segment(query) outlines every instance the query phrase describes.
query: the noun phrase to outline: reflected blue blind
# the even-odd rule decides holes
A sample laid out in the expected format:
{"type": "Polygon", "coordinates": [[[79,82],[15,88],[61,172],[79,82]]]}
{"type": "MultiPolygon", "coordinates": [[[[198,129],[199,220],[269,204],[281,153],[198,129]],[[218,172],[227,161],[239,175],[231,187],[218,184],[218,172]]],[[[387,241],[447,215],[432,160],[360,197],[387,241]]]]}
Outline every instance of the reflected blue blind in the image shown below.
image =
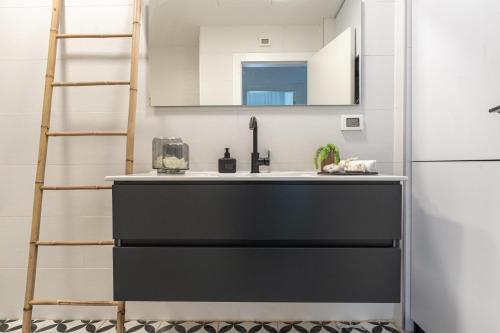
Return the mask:
{"type": "Polygon", "coordinates": [[[294,99],[295,92],[291,91],[248,91],[246,97],[247,105],[294,105],[294,99]]]}
{"type": "Polygon", "coordinates": [[[246,62],[242,63],[242,105],[307,105],[307,62],[246,62]]]}

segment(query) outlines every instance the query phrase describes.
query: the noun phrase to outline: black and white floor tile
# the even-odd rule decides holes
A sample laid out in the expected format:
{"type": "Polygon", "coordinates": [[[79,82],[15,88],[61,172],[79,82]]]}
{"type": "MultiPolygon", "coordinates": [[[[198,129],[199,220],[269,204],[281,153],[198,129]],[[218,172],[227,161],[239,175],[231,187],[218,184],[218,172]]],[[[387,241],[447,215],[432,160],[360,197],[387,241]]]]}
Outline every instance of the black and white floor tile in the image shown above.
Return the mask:
{"type": "MultiPolygon", "coordinates": [[[[304,321],[282,322],[266,322],[202,321],[154,321],[132,320],[125,323],[125,333],[402,333],[395,325],[389,322],[370,321],[362,322],[338,321],[304,321]]],[[[34,320],[31,327],[31,332],[36,333],[114,333],[116,322],[112,320],[34,320]]],[[[19,333],[22,327],[21,320],[0,320],[0,333],[19,333]]]]}
{"type": "Polygon", "coordinates": [[[224,321],[219,323],[217,333],[278,333],[278,322],[248,322],[250,321],[242,322],[238,322],[224,321]]]}
{"type": "Polygon", "coordinates": [[[202,321],[171,321],[167,322],[162,322],[157,333],[217,333],[218,322],[202,321]]]}

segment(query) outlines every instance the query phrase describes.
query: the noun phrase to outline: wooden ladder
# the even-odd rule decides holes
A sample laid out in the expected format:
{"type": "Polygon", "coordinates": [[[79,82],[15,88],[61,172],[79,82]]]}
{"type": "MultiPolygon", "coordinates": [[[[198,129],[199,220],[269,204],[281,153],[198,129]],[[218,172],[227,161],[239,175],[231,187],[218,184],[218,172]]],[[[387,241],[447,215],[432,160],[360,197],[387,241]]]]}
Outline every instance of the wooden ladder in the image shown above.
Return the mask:
{"type": "Polygon", "coordinates": [[[114,241],[43,241],[39,240],[43,195],[44,191],[69,190],[109,190],[112,186],[92,185],[47,186],[44,181],[47,158],[48,141],[50,137],[95,136],[126,136],[126,162],[125,173],[130,175],[133,171],[133,166],[135,127],[137,100],[138,63],[141,8],[141,0],[134,0],[134,9],[132,29],[132,34],[59,34],[59,25],[63,0],[53,0],[48,55],[45,80],[37,169],[35,183],[34,196],[27,276],[23,314],[22,333],[30,333],[33,305],[64,305],[87,306],[117,306],[117,333],[123,333],[124,329],[125,307],[125,301],[92,301],[70,300],[39,300],[34,298],[38,250],[39,246],[113,246],[114,241]],[[53,88],[58,87],[107,86],[110,85],[130,85],[127,131],[120,132],[114,131],[94,131],[58,132],[50,130],[53,88]],[[131,54],[130,81],[98,81],[76,82],[55,82],[54,78],[58,40],[73,38],[131,38],[131,54]]]}

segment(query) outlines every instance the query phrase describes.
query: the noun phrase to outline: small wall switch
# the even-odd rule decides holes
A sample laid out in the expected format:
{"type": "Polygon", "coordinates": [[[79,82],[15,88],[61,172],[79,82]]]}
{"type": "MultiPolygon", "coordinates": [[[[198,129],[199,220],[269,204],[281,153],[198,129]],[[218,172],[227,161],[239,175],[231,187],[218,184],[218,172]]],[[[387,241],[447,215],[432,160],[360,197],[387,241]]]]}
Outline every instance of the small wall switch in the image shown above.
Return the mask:
{"type": "Polygon", "coordinates": [[[362,115],[342,115],[341,118],[341,130],[344,131],[360,131],[364,129],[364,116],[362,115]]]}

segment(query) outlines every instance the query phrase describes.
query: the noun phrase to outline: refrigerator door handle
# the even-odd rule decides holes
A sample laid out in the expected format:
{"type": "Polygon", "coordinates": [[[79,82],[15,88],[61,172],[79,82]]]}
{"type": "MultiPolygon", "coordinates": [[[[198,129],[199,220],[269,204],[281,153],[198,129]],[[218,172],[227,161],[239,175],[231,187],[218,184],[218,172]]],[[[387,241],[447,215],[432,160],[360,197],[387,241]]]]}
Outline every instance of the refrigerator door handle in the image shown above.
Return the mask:
{"type": "Polygon", "coordinates": [[[497,112],[495,113],[500,113],[500,105],[498,106],[497,106],[493,108],[492,108],[488,111],[491,113],[497,112]]]}

